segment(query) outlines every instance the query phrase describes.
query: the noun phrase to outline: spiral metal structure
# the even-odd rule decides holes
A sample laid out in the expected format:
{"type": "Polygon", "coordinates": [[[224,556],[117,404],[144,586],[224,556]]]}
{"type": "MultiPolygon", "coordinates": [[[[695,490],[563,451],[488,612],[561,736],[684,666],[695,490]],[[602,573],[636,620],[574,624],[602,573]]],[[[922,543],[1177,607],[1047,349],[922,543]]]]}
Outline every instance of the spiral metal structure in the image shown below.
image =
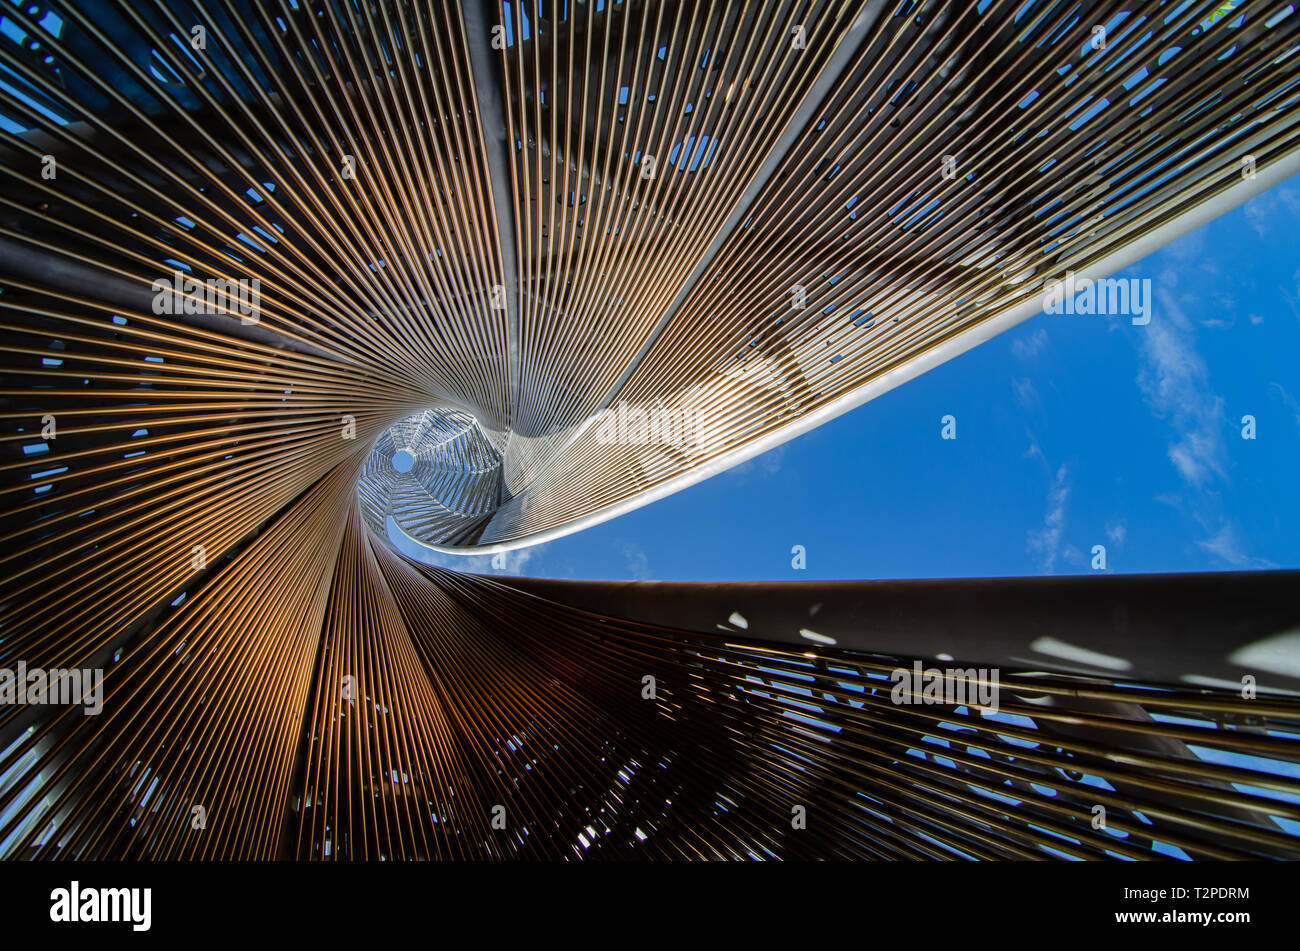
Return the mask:
{"type": "MultiPolygon", "coordinates": [[[[1047,280],[1106,273],[1295,170],[1300,136],[1300,17],[1288,3],[1043,0],[669,3],[646,0],[436,4],[388,0],[36,0],[0,4],[0,497],[0,670],[103,671],[102,710],[40,702],[0,704],[0,854],[9,857],[252,859],[1261,857],[1295,856],[1300,817],[1300,681],[1276,651],[1242,649],[1257,694],[1180,668],[1180,642],[1212,643],[1201,622],[1158,616],[1140,630],[1150,663],[1113,666],[987,648],[996,627],[1021,623],[1014,607],[944,621],[958,665],[994,664],[999,709],[896,689],[892,673],[937,662],[919,627],[887,645],[870,583],[833,595],[866,603],[853,642],[826,634],[805,594],[782,589],[761,616],[722,608],[740,586],[635,613],[635,589],[545,587],[417,565],[390,544],[396,532],[434,548],[492,553],[573,532],[699,481],[851,408],[1039,311],[1047,280]],[[760,616],[785,618],[770,637],[757,636],[760,616]]],[[[1223,634],[1271,643],[1299,621],[1274,597],[1241,600],[1223,634]]],[[[1125,613],[1160,602],[1154,582],[1125,596],[1125,613]]]]}

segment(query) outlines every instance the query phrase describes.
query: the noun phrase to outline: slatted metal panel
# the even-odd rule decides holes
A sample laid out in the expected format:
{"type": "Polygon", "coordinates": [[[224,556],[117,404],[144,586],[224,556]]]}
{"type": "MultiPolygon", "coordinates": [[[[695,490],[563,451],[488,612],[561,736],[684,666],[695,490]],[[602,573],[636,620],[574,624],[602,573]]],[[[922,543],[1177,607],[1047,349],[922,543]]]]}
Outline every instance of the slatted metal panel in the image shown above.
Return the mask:
{"type": "Polygon", "coordinates": [[[350,495],[355,470],[343,465],[318,485],[181,607],[137,638],[110,668],[103,715],[65,708],[12,740],[1,758],[0,843],[10,857],[396,859],[609,858],[1200,858],[1295,857],[1300,824],[1300,702],[1292,696],[1136,683],[1021,668],[993,672],[997,713],[926,697],[920,683],[898,693],[896,672],[922,659],[747,639],[742,631],[692,632],[587,611],[580,605],[602,585],[579,586],[563,604],[491,579],[414,566],[366,530],[350,495]]]}
{"type": "Polygon", "coordinates": [[[1218,3],[936,3],[512,4],[495,47],[496,7],[288,0],[272,3],[87,2],[5,5],[0,48],[0,333],[4,346],[0,415],[0,668],[105,668],[105,708],[0,707],[0,852],[7,856],[254,858],[1150,856],[1176,848],[1195,858],[1294,854],[1296,703],[1291,699],[1003,670],[1004,719],[884,699],[881,677],[911,657],[760,642],[622,618],[403,561],[374,530],[391,515],[430,544],[514,544],[578,525],[720,465],[1039,295],[1045,280],[1129,246],[1239,182],[1244,154],[1265,174],[1295,153],[1299,18],[1264,0],[1220,16],[1218,3]],[[600,409],[688,406],[692,438],[667,447],[603,439],[600,409]],[[391,477],[393,456],[419,432],[456,434],[411,481],[391,477]],[[1111,810],[1110,832],[1091,827],[1095,804],[1111,810]],[[1090,47],[1091,25],[1107,25],[1105,50],[1090,47]],[[791,828],[792,807],[808,808],[808,828],[791,828]],[[640,694],[647,674],[662,688],[653,702],[640,694]]]}

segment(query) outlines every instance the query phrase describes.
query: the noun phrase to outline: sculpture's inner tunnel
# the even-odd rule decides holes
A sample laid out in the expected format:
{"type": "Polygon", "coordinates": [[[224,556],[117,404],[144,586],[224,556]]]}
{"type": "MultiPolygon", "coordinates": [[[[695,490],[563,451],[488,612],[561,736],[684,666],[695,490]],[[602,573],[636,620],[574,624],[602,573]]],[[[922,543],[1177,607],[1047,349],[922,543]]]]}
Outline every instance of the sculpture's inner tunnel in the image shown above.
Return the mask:
{"type": "Polygon", "coordinates": [[[401,532],[427,545],[454,544],[483,523],[501,503],[503,491],[501,452],[471,414],[452,410],[427,410],[397,422],[380,435],[363,468],[357,489],[365,521],[381,537],[388,537],[387,519],[392,518],[401,532]]]}

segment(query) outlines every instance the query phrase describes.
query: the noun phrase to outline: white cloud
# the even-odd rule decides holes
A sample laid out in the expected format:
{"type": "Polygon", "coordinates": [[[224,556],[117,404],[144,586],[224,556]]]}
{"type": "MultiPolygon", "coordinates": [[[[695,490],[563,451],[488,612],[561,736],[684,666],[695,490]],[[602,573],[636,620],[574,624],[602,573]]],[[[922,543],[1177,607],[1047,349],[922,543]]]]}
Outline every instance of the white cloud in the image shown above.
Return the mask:
{"type": "Polygon", "coordinates": [[[1300,404],[1281,384],[1274,381],[1270,383],[1271,387],[1276,389],[1283,403],[1293,415],[1297,424],[1300,425],[1300,404]]]}
{"type": "Polygon", "coordinates": [[[1232,567],[1242,569],[1260,569],[1276,567],[1273,562],[1251,556],[1245,551],[1236,524],[1226,519],[1218,530],[1207,540],[1196,542],[1199,547],[1232,567]]]}
{"type": "Polygon", "coordinates": [[[1123,545],[1127,536],[1127,529],[1124,519],[1114,523],[1107,523],[1105,531],[1108,540],[1114,545],[1118,547],[1123,545]]]}
{"type": "Polygon", "coordinates": [[[1031,410],[1040,405],[1040,399],[1032,380],[1028,378],[1018,379],[1012,377],[1012,385],[1017,402],[1026,410],[1031,410]]]}
{"type": "Polygon", "coordinates": [[[1012,353],[1019,359],[1030,359],[1042,351],[1048,340],[1048,335],[1045,328],[1040,327],[1027,337],[1017,337],[1011,341],[1012,353]]]}
{"type": "Polygon", "coordinates": [[[1253,200],[1246,203],[1243,210],[1245,218],[1260,238],[1266,238],[1269,230],[1268,221],[1270,216],[1267,207],[1257,200],[1253,200]]]}
{"type": "Polygon", "coordinates": [[[1040,571],[1046,574],[1053,573],[1060,553],[1065,523],[1065,512],[1069,494],[1067,465],[1062,464],[1058,469],[1047,497],[1048,508],[1042,528],[1028,531],[1026,552],[1037,558],[1040,571]]]}
{"type": "MultiPolygon", "coordinates": [[[[1252,556],[1246,549],[1238,524],[1223,514],[1222,493],[1230,475],[1227,435],[1231,432],[1223,398],[1212,392],[1207,364],[1196,348],[1196,330],[1179,304],[1195,301],[1199,310],[1218,309],[1229,324],[1236,319],[1230,298],[1225,304],[1199,297],[1191,290],[1178,295],[1180,277],[1187,274],[1205,275],[1175,242],[1166,260],[1178,263],[1161,275],[1157,315],[1140,336],[1141,365],[1136,381],[1154,415],[1168,423],[1171,434],[1166,453],[1183,483],[1183,491],[1160,493],[1155,500],[1170,505],[1184,517],[1193,519],[1207,536],[1196,542],[1197,547],[1227,566],[1238,569],[1271,567],[1270,561],[1252,556]]],[[[1279,199],[1283,205],[1290,201],[1300,210],[1300,193],[1279,199]]],[[[1248,207],[1246,216],[1254,223],[1262,220],[1258,206],[1253,213],[1248,207]]]]}
{"type": "Polygon", "coordinates": [[[1144,361],[1136,380],[1147,403],[1158,417],[1169,421],[1174,437],[1168,447],[1168,457],[1184,481],[1196,488],[1202,488],[1226,475],[1226,449],[1223,438],[1224,402],[1210,391],[1207,366],[1195,348],[1191,325],[1171,294],[1162,289],[1158,294],[1162,319],[1143,328],[1141,350],[1144,361]]]}
{"type": "Polygon", "coordinates": [[[1288,186],[1268,190],[1254,197],[1243,206],[1244,217],[1261,238],[1267,238],[1280,226],[1290,228],[1300,213],[1300,189],[1288,186]]]}
{"type": "Polygon", "coordinates": [[[651,580],[652,578],[646,554],[641,548],[630,542],[623,542],[622,551],[626,560],[626,569],[630,577],[635,580],[651,580]]]}

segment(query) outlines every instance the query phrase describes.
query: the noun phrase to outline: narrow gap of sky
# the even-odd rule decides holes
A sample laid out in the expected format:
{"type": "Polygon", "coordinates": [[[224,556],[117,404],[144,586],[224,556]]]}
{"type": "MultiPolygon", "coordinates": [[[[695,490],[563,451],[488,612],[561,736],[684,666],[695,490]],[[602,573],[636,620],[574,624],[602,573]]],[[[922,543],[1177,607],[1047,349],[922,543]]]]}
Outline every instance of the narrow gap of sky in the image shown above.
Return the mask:
{"type": "Polygon", "coordinates": [[[442,556],[436,562],[459,570],[566,578],[687,580],[862,579],[1195,571],[1300,567],[1300,464],[1300,262],[1295,243],[1300,217],[1300,175],[1179,239],[1115,276],[1152,282],[1151,322],[1140,327],[1124,316],[1040,315],[796,440],[699,485],[576,535],[493,558],[442,556]],[[945,415],[955,416],[957,439],[940,438],[945,415]],[[804,547],[806,568],[794,569],[794,546],[804,547]],[[1244,417],[1254,417],[1254,438],[1243,438],[1244,417]],[[1105,569],[1096,568],[1097,546],[1104,546],[1105,569]]]}

